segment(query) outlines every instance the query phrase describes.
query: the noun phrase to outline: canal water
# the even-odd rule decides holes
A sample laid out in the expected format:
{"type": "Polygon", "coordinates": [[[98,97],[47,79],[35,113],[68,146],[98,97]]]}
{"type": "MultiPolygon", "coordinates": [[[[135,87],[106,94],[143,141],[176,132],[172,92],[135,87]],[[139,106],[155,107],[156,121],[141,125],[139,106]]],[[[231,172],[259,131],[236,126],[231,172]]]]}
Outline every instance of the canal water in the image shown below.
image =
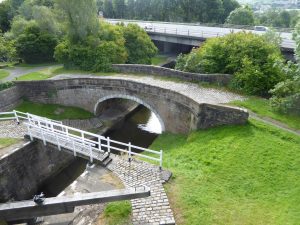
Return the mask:
{"type": "MultiPolygon", "coordinates": [[[[150,146],[153,142],[162,132],[162,127],[156,115],[144,106],[139,106],[138,108],[122,121],[117,124],[113,129],[106,132],[105,136],[107,136],[114,140],[127,143],[131,142],[132,144],[137,146],[146,148],[150,146]]],[[[39,192],[44,192],[47,197],[55,197],[60,193],[75,180],[85,171],[88,161],[80,158],[78,158],[66,168],[57,175],[47,180],[41,188],[39,192]]]]}

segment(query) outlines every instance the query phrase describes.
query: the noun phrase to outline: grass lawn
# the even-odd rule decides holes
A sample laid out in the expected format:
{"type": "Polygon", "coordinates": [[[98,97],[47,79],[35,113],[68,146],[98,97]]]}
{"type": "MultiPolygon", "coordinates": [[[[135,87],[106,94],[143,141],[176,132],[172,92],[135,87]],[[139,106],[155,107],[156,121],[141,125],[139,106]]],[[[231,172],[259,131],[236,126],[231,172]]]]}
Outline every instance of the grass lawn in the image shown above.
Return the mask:
{"type": "Polygon", "coordinates": [[[168,57],[163,55],[158,55],[154,57],[151,59],[151,64],[154,65],[160,65],[166,62],[167,62],[168,57]]]}
{"type": "Polygon", "coordinates": [[[93,117],[94,115],[91,113],[83,109],[76,107],[69,107],[60,105],[52,104],[44,104],[34,103],[27,101],[25,101],[18,106],[17,106],[15,110],[20,111],[27,113],[26,112],[56,120],[71,119],[88,119],[93,117]]]}
{"type": "Polygon", "coordinates": [[[257,114],[265,117],[269,117],[275,120],[277,120],[281,122],[286,124],[292,128],[299,129],[300,131],[300,117],[289,115],[282,114],[277,112],[274,112],[271,107],[268,100],[260,98],[252,97],[250,97],[250,98],[244,101],[237,101],[231,102],[231,104],[236,106],[243,107],[249,109],[255,113],[257,113],[257,114]]]}
{"type": "Polygon", "coordinates": [[[131,219],[131,210],[132,212],[131,203],[128,201],[123,201],[119,202],[116,202],[107,204],[106,208],[105,208],[104,212],[101,216],[99,220],[96,224],[107,225],[119,225],[132,224],[130,223],[131,219]]]}
{"type": "Polygon", "coordinates": [[[10,138],[0,138],[0,149],[14,144],[18,142],[20,141],[18,139],[10,138]]]}
{"type": "Polygon", "coordinates": [[[9,76],[10,73],[7,71],[0,69],[0,80],[1,80],[9,76]]]}
{"type": "Polygon", "coordinates": [[[298,225],[300,220],[300,137],[288,133],[254,120],[250,120],[249,124],[242,126],[226,126],[193,133],[187,136],[168,134],[163,134],[152,144],[151,149],[164,149],[164,167],[173,172],[173,178],[170,183],[165,186],[173,208],[178,224],[229,225],[298,225]]]}

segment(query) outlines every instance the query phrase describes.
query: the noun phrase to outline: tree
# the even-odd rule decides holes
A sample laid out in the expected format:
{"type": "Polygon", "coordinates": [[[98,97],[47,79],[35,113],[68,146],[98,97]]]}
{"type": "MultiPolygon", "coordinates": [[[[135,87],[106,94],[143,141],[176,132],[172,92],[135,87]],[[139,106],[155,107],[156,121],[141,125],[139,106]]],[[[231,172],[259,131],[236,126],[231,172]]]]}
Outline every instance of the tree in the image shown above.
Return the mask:
{"type": "Polygon", "coordinates": [[[224,23],[225,22],[227,17],[229,16],[231,12],[240,7],[240,4],[235,0],[222,0],[223,4],[224,12],[223,10],[222,23],[224,23]]]}
{"type": "Polygon", "coordinates": [[[113,4],[114,12],[116,18],[124,18],[126,13],[126,8],[125,1],[123,0],[113,0],[113,4]]]}
{"type": "Polygon", "coordinates": [[[104,0],[104,7],[103,5],[104,17],[107,18],[114,18],[114,9],[113,7],[112,0],[104,0]]]}
{"type": "Polygon", "coordinates": [[[82,1],[74,0],[57,0],[58,5],[64,12],[66,16],[66,27],[69,40],[73,43],[78,43],[85,40],[88,36],[92,35],[96,35],[99,31],[99,24],[97,14],[97,9],[95,0],[86,0],[82,1]]]}
{"type": "Polygon", "coordinates": [[[32,25],[27,27],[16,40],[16,47],[18,55],[23,60],[27,63],[34,63],[49,62],[54,61],[53,55],[54,53],[54,49],[57,44],[57,40],[55,36],[51,34],[46,32],[42,32],[40,28],[36,25],[32,25]]]}
{"type": "Polygon", "coordinates": [[[253,11],[248,7],[240,7],[242,8],[238,8],[231,12],[227,19],[226,18],[226,23],[230,24],[241,25],[254,25],[255,18],[254,17],[253,11]]]}
{"type": "Polygon", "coordinates": [[[271,43],[263,37],[252,33],[241,32],[239,33],[234,33],[226,36],[207,40],[201,48],[193,50],[190,54],[178,57],[176,68],[177,69],[189,72],[204,73],[218,73],[233,74],[233,78],[231,85],[234,89],[242,91],[248,94],[253,94],[263,96],[268,96],[268,92],[279,82],[284,80],[286,78],[279,67],[273,65],[276,63],[283,60],[279,47],[271,43]]]}
{"type": "Polygon", "coordinates": [[[129,24],[128,26],[124,26],[123,29],[125,41],[125,46],[128,53],[128,58],[127,62],[129,63],[144,64],[151,64],[151,58],[155,56],[157,53],[157,49],[145,31],[137,25],[133,24],[129,24]]]}
{"type": "Polygon", "coordinates": [[[16,56],[16,50],[13,41],[8,40],[4,38],[2,34],[0,34],[0,62],[10,62],[15,61],[17,57],[16,56]]]}
{"type": "Polygon", "coordinates": [[[8,31],[10,27],[10,23],[12,18],[11,12],[11,8],[9,4],[9,1],[5,1],[0,3],[0,30],[4,32],[8,31]]]}

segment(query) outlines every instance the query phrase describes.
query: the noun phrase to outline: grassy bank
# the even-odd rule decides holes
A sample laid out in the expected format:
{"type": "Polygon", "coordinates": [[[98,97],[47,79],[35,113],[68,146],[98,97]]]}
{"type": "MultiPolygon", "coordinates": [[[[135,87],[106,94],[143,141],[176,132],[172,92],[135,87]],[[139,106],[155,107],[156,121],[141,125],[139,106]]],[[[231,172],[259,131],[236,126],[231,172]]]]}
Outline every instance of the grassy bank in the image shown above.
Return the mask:
{"type": "Polygon", "coordinates": [[[164,149],[164,167],[172,171],[174,175],[172,181],[166,187],[178,224],[200,224],[207,225],[212,224],[248,225],[261,224],[268,225],[297,224],[300,220],[300,192],[299,188],[300,178],[300,165],[299,161],[300,155],[300,137],[293,135],[256,121],[252,120],[245,126],[229,126],[216,128],[205,131],[198,131],[187,136],[168,134],[161,135],[152,145],[151,149],[164,149]]]}
{"type": "Polygon", "coordinates": [[[0,138],[0,149],[6,147],[17,143],[18,141],[19,143],[19,139],[7,138],[0,138]]]}
{"type": "Polygon", "coordinates": [[[154,57],[151,59],[151,64],[154,65],[160,65],[167,62],[168,58],[167,56],[162,55],[158,55],[154,57]]]}
{"type": "Polygon", "coordinates": [[[45,117],[56,120],[71,119],[88,119],[93,117],[94,115],[91,113],[83,109],[76,107],[70,107],[54,104],[43,104],[35,103],[27,101],[25,101],[18,106],[17,106],[15,110],[19,111],[26,112],[45,117]]]}
{"type": "Polygon", "coordinates": [[[120,225],[131,224],[131,211],[132,211],[130,202],[128,201],[124,201],[120,202],[108,203],[103,213],[99,219],[98,220],[96,224],[107,225],[120,225]]]}
{"type": "Polygon", "coordinates": [[[253,97],[250,98],[244,101],[237,101],[231,102],[231,104],[237,106],[246,108],[264,117],[268,117],[286,124],[290,127],[292,128],[299,129],[300,131],[300,117],[289,115],[282,114],[278,112],[273,111],[267,99],[253,97]]]}
{"type": "Polygon", "coordinates": [[[0,69],[0,80],[1,80],[9,76],[10,73],[7,71],[0,69]]]}

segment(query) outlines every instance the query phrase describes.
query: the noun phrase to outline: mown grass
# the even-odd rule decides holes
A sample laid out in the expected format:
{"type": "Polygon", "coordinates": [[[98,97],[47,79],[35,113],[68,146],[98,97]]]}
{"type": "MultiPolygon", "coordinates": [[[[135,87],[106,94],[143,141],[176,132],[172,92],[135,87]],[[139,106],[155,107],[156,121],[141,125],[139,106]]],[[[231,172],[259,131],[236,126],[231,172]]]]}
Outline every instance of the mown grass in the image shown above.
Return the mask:
{"type": "Polygon", "coordinates": [[[226,126],[203,131],[195,132],[187,136],[170,134],[163,134],[152,144],[151,149],[164,149],[164,167],[173,172],[173,180],[165,186],[177,219],[177,224],[229,225],[280,225],[284,224],[293,225],[299,224],[300,216],[300,137],[293,135],[273,127],[251,119],[248,124],[243,126],[226,126]]]}
{"type": "Polygon", "coordinates": [[[0,80],[1,80],[9,76],[10,73],[7,71],[0,69],[0,80]]]}
{"type": "Polygon", "coordinates": [[[0,138],[0,149],[11,145],[15,144],[19,141],[18,139],[10,138],[0,138]]]}
{"type": "Polygon", "coordinates": [[[34,103],[29,101],[25,101],[18,106],[17,106],[15,110],[33,114],[45,117],[56,120],[71,119],[88,119],[93,117],[94,115],[91,113],[83,109],[76,107],[70,107],[54,104],[46,104],[34,103]]]}
{"type": "Polygon", "coordinates": [[[277,112],[273,110],[269,103],[269,100],[261,98],[255,97],[251,97],[246,100],[242,101],[234,101],[229,104],[231,104],[237,106],[246,108],[264,117],[268,117],[286,124],[287,125],[292,128],[299,129],[300,131],[300,117],[298,116],[288,115],[277,112]]]}
{"type": "Polygon", "coordinates": [[[168,58],[167,56],[162,55],[158,55],[154,57],[151,59],[151,64],[154,65],[160,65],[167,62],[168,58]]]}
{"type": "Polygon", "coordinates": [[[108,203],[101,217],[100,218],[100,224],[107,225],[120,225],[131,224],[131,212],[132,210],[131,205],[129,201],[122,201],[120,202],[108,203]]]}

